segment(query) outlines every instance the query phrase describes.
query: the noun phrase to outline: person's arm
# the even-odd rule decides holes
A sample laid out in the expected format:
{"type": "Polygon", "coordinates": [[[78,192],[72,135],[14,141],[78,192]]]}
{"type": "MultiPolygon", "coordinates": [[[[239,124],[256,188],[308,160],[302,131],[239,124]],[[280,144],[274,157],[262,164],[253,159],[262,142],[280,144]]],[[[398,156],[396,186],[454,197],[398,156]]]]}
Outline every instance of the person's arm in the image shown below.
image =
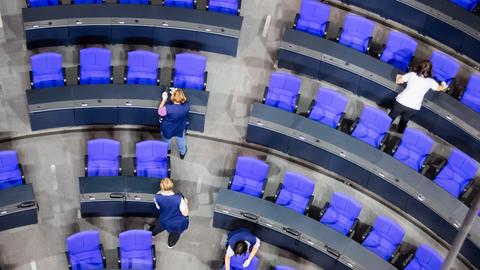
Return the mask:
{"type": "Polygon", "coordinates": [[[165,107],[168,97],[168,93],[166,91],[162,93],[162,100],[160,104],[158,110],[160,115],[160,113],[161,109],[165,107]]]}
{"type": "Polygon", "coordinates": [[[186,198],[182,198],[181,204],[180,205],[180,209],[183,216],[187,217],[189,214],[188,204],[188,200],[186,198]]]}
{"type": "Polygon", "coordinates": [[[225,263],[225,270],[230,270],[230,256],[226,254],[225,257],[225,261],[224,259],[225,263]]]}
{"type": "Polygon", "coordinates": [[[249,258],[244,262],[243,267],[248,267],[250,264],[252,260],[258,251],[258,250],[260,246],[260,241],[257,237],[256,240],[256,241],[253,247],[251,252],[250,253],[249,258]]]}
{"type": "Polygon", "coordinates": [[[405,82],[403,79],[402,75],[398,74],[396,76],[396,84],[404,84],[405,82]]]}
{"type": "Polygon", "coordinates": [[[432,88],[437,91],[445,92],[447,88],[447,84],[445,82],[441,82],[441,84],[437,84],[439,85],[435,88],[432,88]]]}

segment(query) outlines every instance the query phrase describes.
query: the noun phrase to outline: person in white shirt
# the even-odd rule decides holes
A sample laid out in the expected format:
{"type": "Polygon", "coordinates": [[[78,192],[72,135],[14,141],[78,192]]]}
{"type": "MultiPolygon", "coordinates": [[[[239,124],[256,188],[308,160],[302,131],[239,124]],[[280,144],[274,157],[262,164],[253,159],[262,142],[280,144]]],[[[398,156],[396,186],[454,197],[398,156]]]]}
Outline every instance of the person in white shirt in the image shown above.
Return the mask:
{"type": "Polygon", "coordinates": [[[407,87],[396,97],[396,100],[389,114],[393,122],[399,115],[401,118],[396,132],[403,133],[409,120],[420,110],[425,94],[431,89],[435,91],[446,91],[446,82],[439,84],[431,77],[432,69],[431,61],[425,60],[418,65],[413,72],[402,75],[396,75],[396,84],[402,84],[407,83],[407,87]]]}

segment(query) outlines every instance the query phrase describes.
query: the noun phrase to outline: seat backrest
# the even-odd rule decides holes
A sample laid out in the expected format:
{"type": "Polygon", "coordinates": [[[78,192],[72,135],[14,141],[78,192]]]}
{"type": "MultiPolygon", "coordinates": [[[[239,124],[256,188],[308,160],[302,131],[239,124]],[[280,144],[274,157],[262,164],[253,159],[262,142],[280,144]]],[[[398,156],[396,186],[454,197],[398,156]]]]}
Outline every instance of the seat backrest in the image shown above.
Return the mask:
{"type": "Polygon", "coordinates": [[[120,142],[110,139],[96,139],[88,141],[88,156],[89,160],[117,160],[120,155],[120,142]]]}
{"type": "Polygon", "coordinates": [[[458,149],[454,148],[448,159],[447,165],[449,169],[453,171],[464,179],[472,179],[475,175],[478,169],[477,163],[470,157],[458,149]]]}
{"type": "Polygon", "coordinates": [[[72,235],[67,238],[66,241],[67,250],[71,256],[83,252],[90,251],[99,250],[100,246],[100,236],[98,231],[84,231],[72,235]]]}
{"type": "Polygon", "coordinates": [[[297,77],[287,73],[275,72],[271,74],[270,79],[269,88],[272,89],[279,89],[293,93],[292,94],[292,96],[298,94],[300,90],[301,82],[300,78],[297,77]]]}
{"type": "Polygon", "coordinates": [[[330,6],[325,4],[318,1],[310,0],[303,0],[301,6],[300,11],[299,13],[302,19],[306,19],[312,21],[314,21],[320,24],[322,24],[328,21],[329,21],[330,11],[330,6]]]}
{"type": "Polygon", "coordinates": [[[122,4],[148,4],[149,2],[149,0],[120,0],[119,3],[122,4]]]}
{"type": "Polygon", "coordinates": [[[160,141],[154,140],[146,140],[136,144],[136,158],[138,163],[145,162],[149,162],[162,161],[166,159],[168,155],[168,143],[160,141]]]}
{"type": "Polygon", "coordinates": [[[41,53],[31,56],[31,62],[32,72],[34,76],[36,75],[57,74],[62,72],[62,55],[58,53],[41,53]]]}
{"type": "Polygon", "coordinates": [[[452,57],[448,55],[438,51],[434,51],[431,56],[432,70],[432,74],[433,78],[440,82],[445,80],[448,84],[450,82],[446,81],[455,77],[460,67],[459,62],[452,57]]]}
{"type": "Polygon", "coordinates": [[[397,223],[391,219],[384,216],[378,216],[373,226],[373,229],[371,233],[373,233],[382,238],[388,241],[393,245],[397,245],[401,243],[405,234],[404,229],[397,223]]]}
{"type": "Polygon", "coordinates": [[[263,161],[257,159],[252,157],[242,156],[238,157],[236,166],[235,170],[235,174],[240,176],[261,182],[267,178],[268,173],[269,169],[269,165],[263,161]]]}
{"type": "Polygon", "coordinates": [[[387,40],[385,51],[392,51],[404,57],[409,57],[409,58],[413,57],[414,54],[419,43],[409,36],[403,33],[396,31],[391,31],[389,34],[388,42],[387,40]]]}
{"type": "Polygon", "coordinates": [[[409,150],[419,153],[420,155],[424,155],[429,154],[432,148],[434,143],[433,139],[423,132],[419,130],[411,128],[406,128],[404,133],[400,147],[405,147],[409,150]]]}
{"type": "Polygon", "coordinates": [[[109,49],[99,48],[88,48],[80,50],[80,67],[85,70],[109,70],[111,63],[111,52],[109,49]]]}
{"type": "Polygon", "coordinates": [[[18,159],[16,151],[12,150],[8,150],[6,151],[0,151],[0,172],[8,172],[13,171],[18,169],[18,159]]]}
{"type": "Polygon", "coordinates": [[[158,68],[159,54],[148,51],[142,50],[135,50],[137,51],[132,51],[128,53],[128,65],[129,71],[135,71],[137,70],[144,71],[148,70],[150,72],[156,72],[158,68]]]}
{"type": "Polygon", "coordinates": [[[359,36],[361,36],[365,38],[372,36],[374,28],[374,23],[368,19],[364,17],[350,13],[346,16],[343,28],[343,34],[347,34],[354,33],[359,36]]]}
{"type": "Polygon", "coordinates": [[[406,270],[414,269],[425,270],[435,270],[440,269],[443,264],[444,259],[437,251],[430,247],[425,244],[420,244],[415,253],[415,255],[411,262],[407,265],[406,270]],[[418,267],[409,267],[414,265],[418,267]]]}
{"type": "Polygon", "coordinates": [[[74,4],[101,4],[102,2],[102,0],[74,0],[74,4]]]}
{"type": "Polygon", "coordinates": [[[316,96],[316,102],[315,106],[318,106],[324,109],[327,109],[337,114],[344,112],[347,105],[348,101],[347,97],[340,93],[336,91],[326,88],[319,88],[319,89],[316,96]]]}
{"type": "Polygon", "coordinates": [[[152,232],[144,230],[129,230],[119,234],[119,238],[120,248],[121,252],[140,251],[146,251],[150,252],[152,247],[152,232]]]}
{"type": "Polygon", "coordinates": [[[292,193],[294,193],[305,198],[307,198],[313,195],[314,190],[315,186],[314,182],[305,176],[301,174],[292,172],[286,172],[284,177],[282,189],[292,193]]]}
{"type": "Polygon", "coordinates": [[[360,204],[355,200],[351,198],[347,195],[342,193],[336,192],[333,195],[332,199],[330,201],[330,207],[332,207],[337,211],[351,219],[354,219],[358,217],[362,209],[362,205],[360,204]]]}
{"type": "Polygon", "coordinates": [[[480,74],[472,74],[468,83],[466,87],[465,94],[466,94],[480,98],[480,74]]]}
{"type": "Polygon", "coordinates": [[[392,120],[387,113],[380,109],[373,107],[369,106],[365,106],[363,111],[360,117],[360,123],[364,125],[378,134],[381,134],[387,132],[391,124],[392,120]]]}
{"type": "Polygon", "coordinates": [[[175,71],[176,73],[181,74],[197,76],[203,76],[206,70],[206,64],[207,60],[206,57],[198,54],[186,53],[176,54],[175,71]]]}

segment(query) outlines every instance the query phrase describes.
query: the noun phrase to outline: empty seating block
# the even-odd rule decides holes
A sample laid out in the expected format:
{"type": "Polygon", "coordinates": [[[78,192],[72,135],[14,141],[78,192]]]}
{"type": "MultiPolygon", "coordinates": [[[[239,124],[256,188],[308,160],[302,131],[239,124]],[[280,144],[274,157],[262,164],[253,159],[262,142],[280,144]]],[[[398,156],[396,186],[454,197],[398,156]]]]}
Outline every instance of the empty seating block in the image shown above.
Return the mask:
{"type": "Polygon", "coordinates": [[[239,157],[236,164],[235,173],[232,179],[229,184],[229,188],[232,190],[243,193],[253,196],[258,197],[262,197],[264,192],[265,186],[267,182],[267,179],[269,168],[268,164],[262,161],[255,158],[249,157],[239,157]]]}
{"type": "Polygon", "coordinates": [[[120,245],[118,249],[119,265],[119,269],[155,269],[156,260],[155,251],[154,245],[152,245],[152,232],[143,230],[130,230],[119,234],[119,241],[120,245]]]}
{"type": "Polygon", "coordinates": [[[38,7],[49,6],[60,5],[60,0],[30,0],[28,1],[27,2],[29,7],[38,7]]]}
{"type": "Polygon", "coordinates": [[[135,172],[137,176],[157,178],[164,178],[170,176],[170,169],[168,153],[168,143],[160,141],[151,140],[147,140],[136,144],[136,157],[135,172]]]}
{"type": "Polygon", "coordinates": [[[194,0],[164,0],[163,3],[165,6],[169,6],[186,8],[190,8],[192,9],[196,7],[196,1],[194,0]]]}
{"type": "Polygon", "coordinates": [[[430,137],[421,131],[411,128],[406,128],[402,139],[400,144],[395,146],[393,150],[394,152],[393,156],[398,160],[415,170],[420,171],[424,168],[426,159],[427,159],[432,149],[434,142],[430,137]]]}
{"type": "Polygon", "coordinates": [[[57,53],[42,53],[31,56],[31,65],[32,69],[31,74],[31,84],[32,88],[42,88],[62,86],[65,84],[65,78],[63,73],[62,62],[62,55],[57,53]]]}
{"type": "Polygon", "coordinates": [[[176,57],[175,68],[173,74],[174,75],[173,82],[173,87],[184,88],[202,90],[206,90],[206,82],[207,78],[206,65],[207,60],[205,56],[189,53],[183,53],[181,54],[177,54],[176,57]]]}
{"type": "Polygon", "coordinates": [[[126,81],[127,84],[137,84],[154,85],[159,83],[159,70],[158,65],[159,59],[159,55],[155,53],[147,51],[137,50],[128,53],[128,63],[126,81]]]}
{"type": "Polygon", "coordinates": [[[478,169],[478,165],[474,160],[464,153],[457,149],[453,149],[452,153],[451,153],[445,166],[440,170],[439,174],[435,177],[433,181],[445,190],[454,196],[454,197],[459,198],[465,192],[468,190],[470,185],[474,183],[472,181],[478,169]]]}
{"type": "Polygon", "coordinates": [[[86,175],[89,176],[118,176],[120,172],[119,166],[120,160],[120,142],[114,140],[108,139],[96,139],[88,141],[88,146],[87,167],[86,165],[87,170],[86,175]]]}
{"type": "Polygon", "coordinates": [[[370,47],[370,43],[372,39],[372,35],[374,30],[374,23],[366,18],[356,15],[350,13],[346,17],[344,25],[340,30],[337,39],[339,43],[364,53],[368,52],[370,47]]]}
{"type": "Polygon", "coordinates": [[[240,11],[240,0],[209,0],[207,5],[207,9],[210,11],[235,15],[239,15],[240,11]]]}
{"type": "Polygon", "coordinates": [[[472,75],[460,99],[462,103],[468,106],[475,111],[480,113],[480,74],[476,74],[472,75]]]}
{"type": "Polygon", "coordinates": [[[5,189],[16,186],[23,185],[24,183],[24,178],[19,164],[17,155],[16,151],[8,150],[10,151],[0,151],[0,189],[5,189]]]}
{"type": "Polygon", "coordinates": [[[441,270],[442,265],[444,260],[440,254],[435,250],[425,244],[421,244],[417,249],[414,256],[408,258],[404,265],[404,270],[441,270]]]}
{"type": "Polygon", "coordinates": [[[103,248],[100,242],[100,237],[98,231],[84,231],[72,235],[67,238],[66,242],[67,250],[66,255],[69,269],[74,270],[97,269],[104,269],[106,266],[106,262],[105,257],[103,253],[103,248]]]}
{"type": "Polygon", "coordinates": [[[111,83],[113,79],[111,73],[111,52],[109,49],[99,48],[88,48],[80,50],[80,57],[79,80],[80,84],[107,84],[111,83]]]}
{"type": "Polygon", "coordinates": [[[264,96],[263,102],[268,105],[292,112],[296,111],[298,106],[299,94],[301,84],[301,80],[297,77],[291,74],[275,72],[271,74],[269,86],[265,91],[264,96]]]}
{"type": "Polygon", "coordinates": [[[333,128],[338,128],[345,114],[344,112],[348,102],[348,99],[343,95],[333,90],[325,88],[320,88],[317,93],[316,99],[312,103],[309,110],[308,114],[308,118],[313,120],[324,124],[333,128]]]}
{"type": "Polygon", "coordinates": [[[304,214],[307,212],[313,199],[313,194],[315,186],[314,182],[308,178],[300,174],[291,172],[286,172],[283,182],[279,186],[277,190],[276,195],[275,203],[284,206],[293,210],[299,213],[304,214]]]}
{"type": "Polygon", "coordinates": [[[363,236],[362,239],[365,239],[362,244],[365,247],[382,258],[387,261],[391,260],[398,249],[403,239],[405,232],[401,226],[394,221],[390,219],[383,216],[378,216],[373,226],[367,232],[368,234],[363,236]]]}
{"type": "Polygon", "coordinates": [[[479,1],[477,0],[449,0],[452,2],[470,11],[474,11],[475,9],[479,7],[479,1]]]}
{"type": "Polygon", "coordinates": [[[143,4],[145,5],[150,4],[151,1],[149,0],[119,0],[118,3],[123,4],[143,4]]]}
{"type": "Polygon", "coordinates": [[[432,77],[438,82],[444,82],[449,86],[453,84],[458,71],[460,67],[459,62],[452,57],[438,51],[434,51],[431,56],[432,70],[432,77]]]}
{"type": "Polygon", "coordinates": [[[104,0],[72,0],[72,4],[99,4],[104,3],[104,0]]]}
{"type": "Polygon", "coordinates": [[[310,0],[303,0],[302,3],[299,14],[298,13],[296,19],[294,27],[298,30],[322,37],[326,36],[328,31],[330,11],[330,6],[329,6],[318,1],[310,0]]]}
{"type": "Polygon", "coordinates": [[[351,128],[351,135],[356,138],[376,148],[380,148],[383,145],[388,133],[387,133],[392,121],[388,114],[381,110],[370,106],[366,106],[361,114],[360,118],[357,118],[351,128]]]}
{"type": "Polygon", "coordinates": [[[351,235],[358,221],[358,217],[361,211],[362,207],[358,202],[346,195],[341,193],[335,192],[333,195],[332,199],[322,210],[320,221],[323,224],[335,230],[344,235],[351,235]]]}
{"type": "Polygon", "coordinates": [[[395,31],[390,32],[388,40],[382,53],[381,54],[380,59],[384,62],[388,63],[403,71],[408,71],[411,61],[415,53],[418,43],[412,38],[405,34],[395,31]]]}

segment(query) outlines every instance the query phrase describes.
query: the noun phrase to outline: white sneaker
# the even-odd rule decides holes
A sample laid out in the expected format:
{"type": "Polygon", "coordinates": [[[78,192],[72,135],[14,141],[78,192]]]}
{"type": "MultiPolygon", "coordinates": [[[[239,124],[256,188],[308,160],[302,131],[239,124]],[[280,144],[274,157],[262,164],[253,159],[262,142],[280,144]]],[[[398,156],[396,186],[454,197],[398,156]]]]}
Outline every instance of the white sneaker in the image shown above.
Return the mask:
{"type": "Polygon", "coordinates": [[[167,242],[167,248],[169,249],[173,249],[174,246],[169,246],[167,242]]]}

